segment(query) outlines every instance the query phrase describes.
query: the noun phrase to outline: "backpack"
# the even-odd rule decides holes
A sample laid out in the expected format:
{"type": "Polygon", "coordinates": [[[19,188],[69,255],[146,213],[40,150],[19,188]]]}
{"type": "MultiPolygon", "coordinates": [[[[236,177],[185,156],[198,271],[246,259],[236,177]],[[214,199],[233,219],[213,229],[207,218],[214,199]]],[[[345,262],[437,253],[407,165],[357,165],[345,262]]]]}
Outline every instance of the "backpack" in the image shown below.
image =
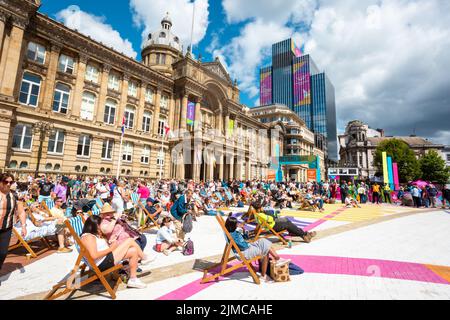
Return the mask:
{"type": "Polygon", "coordinates": [[[183,245],[182,254],[186,256],[189,256],[194,254],[194,244],[192,240],[188,239],[188,241],[183,245]]]}
{"type": "Polygon", "coordinates": [[[188,213],[184,216],[183,220],[182,229],[182,230],[184,233],[188,233],[192,232],[193,228],[193,221],[192,214],[188,213]]]}

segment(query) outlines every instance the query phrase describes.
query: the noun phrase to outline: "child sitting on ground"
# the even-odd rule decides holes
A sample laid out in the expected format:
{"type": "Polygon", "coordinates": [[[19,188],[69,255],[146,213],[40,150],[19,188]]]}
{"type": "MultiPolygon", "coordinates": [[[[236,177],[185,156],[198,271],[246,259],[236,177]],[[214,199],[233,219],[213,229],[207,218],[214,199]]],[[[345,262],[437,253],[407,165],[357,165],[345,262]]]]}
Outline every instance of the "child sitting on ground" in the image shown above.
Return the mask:
{"type": "Polygon", "coordinates": [[[181,250],[183,246],[183,241],[175,236],[175,229],[173,225],[171,217],[165,217],[162,221],[161,228],[158,230],[156,240],[156,251],[164,253],[167,256],[172,252],[179,248],[181,250]]]}
{"type": "Polygon", "coordinates": [[[353,207],[354,208],[361,208],[358,203],[357,200],[356,200],[349,195],[348,194],[345,200],[345,207],[349,208],[353,207]]]}

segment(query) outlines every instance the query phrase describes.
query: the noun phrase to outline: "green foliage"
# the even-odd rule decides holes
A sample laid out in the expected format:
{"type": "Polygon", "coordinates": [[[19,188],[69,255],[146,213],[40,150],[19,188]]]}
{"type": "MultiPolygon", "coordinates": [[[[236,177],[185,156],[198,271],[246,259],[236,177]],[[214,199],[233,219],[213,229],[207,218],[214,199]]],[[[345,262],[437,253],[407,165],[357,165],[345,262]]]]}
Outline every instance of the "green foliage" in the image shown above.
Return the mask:
{"type": "Polygon", "coordinates": [[[422,178],[427,181],[435,182],[439,184],[446,184],[450,177],[450,173],[449,168],[446,167],[446,161],[434,150],[432,150],[429,152],[419,160],[420,165],[422,173],[422,178]]]}
{"type": "Polygon", "coordinates": [[[378,167],[381,173],[383,170],[382,153],[387,151],[387,156],[392,158],[393,163],[398,163],[399,178],[401,183],[403,183],[419,179],[422,175],[420,164],[415,155],[414,151],[409,148],[408,144],[401,140],[397,139],[390,139],[384,141],[380,143],[376,150],[374,165],[378,167]]]}

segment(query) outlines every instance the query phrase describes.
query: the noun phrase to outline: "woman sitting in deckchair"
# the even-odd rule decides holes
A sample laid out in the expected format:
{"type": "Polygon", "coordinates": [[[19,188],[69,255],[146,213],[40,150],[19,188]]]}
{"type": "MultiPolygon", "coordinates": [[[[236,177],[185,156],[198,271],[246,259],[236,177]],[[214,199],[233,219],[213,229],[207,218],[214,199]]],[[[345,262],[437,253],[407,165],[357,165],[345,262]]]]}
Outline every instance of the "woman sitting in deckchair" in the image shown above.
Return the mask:
{"type": "Polygon", "coordinates": [[[261,271],[261,276],[263,281],[268,282],[273,282],[268,275],[266,275],[269,259],[270,254],[277,262],[277,264],[282,265],[291,261],[289,260],[281,259],[274,249],[271,248],[272,244],[269,240],[265,239],[260,239],[253,243],[249,243],[244,239],[242,234],[237,231],[238,227],[238,220],[230,214],[225,224],[227,231],[229,232],[236,244],[242,252],[246,260],[250,260],[258,256],[263,256],[262,261],[260,261],[261,271]]]}
{"type": "Polygon", "coordinates": [[[144,289],[147,285],[137,278],[137,271],[139,260],[141,265],[145,265],[151,262],[143,252],[140,247],[132,237],[123,242],[119,245],[117,241],[112,242],[110,246],[101,231],[100,225],[103,219],[99,216],[91,216],[85,223],[82,234],[81,241],[95,262],[100,271],[105,271],[119,264],[123,260],[129,260],[130,274],[130,278],[127,284],[127,287],[144,289]]]}

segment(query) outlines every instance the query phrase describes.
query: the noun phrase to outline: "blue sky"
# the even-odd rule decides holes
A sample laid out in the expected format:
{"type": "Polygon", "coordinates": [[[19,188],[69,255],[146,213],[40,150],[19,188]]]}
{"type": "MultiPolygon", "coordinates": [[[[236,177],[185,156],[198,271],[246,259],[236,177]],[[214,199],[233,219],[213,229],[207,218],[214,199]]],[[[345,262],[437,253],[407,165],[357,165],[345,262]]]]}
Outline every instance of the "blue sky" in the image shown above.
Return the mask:
{"type": "MultiPolygon", "coordinates": [[[[257,105],[259,100],[259,68],[270,63],[271,44],[292,37],[299,46],[304,47],[304,52],[311,55],[320,69],[326,72],[336,89],[338,132],[343,132],[347,123],[356,119],[366,122],[373,128],[384,128],[387,134],[409,136],[415,128],[416,134],[444,144],[450,144],[450,129],[448,122],[450,115],[450,39],[450,1],[434,0],[212,0],[196,0],[196,19],[194,37],[194,54],[201,54],[204,61],[211,61],[218,55],[233,79],[237,77],[241,95],[241,102],[251,107],[257,105]]],[[[173,31],[187,47],[190,40],[192,0],[57,0],[43,0],[40,11],[130,56],[140,59],[140,47],[148,32],[158,29],[162,18],[168,10],[173,20],[173,31]]]]}

